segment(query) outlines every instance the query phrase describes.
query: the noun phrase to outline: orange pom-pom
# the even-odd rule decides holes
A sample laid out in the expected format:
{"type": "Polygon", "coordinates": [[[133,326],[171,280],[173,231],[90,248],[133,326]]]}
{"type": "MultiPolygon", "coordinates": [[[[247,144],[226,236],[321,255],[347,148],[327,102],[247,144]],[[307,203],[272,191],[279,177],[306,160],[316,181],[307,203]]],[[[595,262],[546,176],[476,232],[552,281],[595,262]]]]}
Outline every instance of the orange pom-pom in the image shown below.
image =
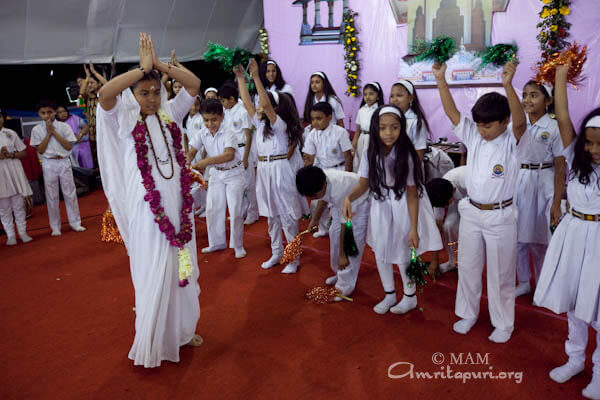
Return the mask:
{"type": "Polygon", "coordinates": [[[102,219],[101,234],[101,241],[109,243],[118,243],[122,244],[123,240],[118,229],[117,225],[111,210],[109,208],[104,214],[102,219]]]}
{"type": "Polygon", "coordinates": [[[583,65],[587,59],[587,45],[580,48],[579,44],[575,43],[562,53],[555,53],[543,62],[539,62],[537,68],[536,81],[540,83],[546,83],[555,84],[555,79],[556,67],[571,62],[571,66],[568,73],[567,82],[572,84],[576,88],[583,78],[581,76],[583,65]]]}

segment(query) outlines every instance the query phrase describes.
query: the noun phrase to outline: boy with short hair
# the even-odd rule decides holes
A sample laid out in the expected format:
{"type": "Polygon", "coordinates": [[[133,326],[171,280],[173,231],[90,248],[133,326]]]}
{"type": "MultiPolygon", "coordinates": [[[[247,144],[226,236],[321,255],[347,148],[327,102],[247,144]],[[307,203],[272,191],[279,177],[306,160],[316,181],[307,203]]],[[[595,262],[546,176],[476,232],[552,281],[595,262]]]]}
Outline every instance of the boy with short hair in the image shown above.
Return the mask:
{"type": "MultiPolygon", "coordinates": [[[[311,109],[311,125],[312,129],[307,136],[305,141],[303,150],[305,162],[305,166],[315,165],[323,169],[338,169],[348,171],[352,171],[352,144],[350,140],[348,132],[333,121],[333,108],[329,103],[325,102],[314,103],[311,109]]],[[[319,230],[313,236],[316,238],[327,235],[327,226],[329,219],[329,214],[326,210],[324,216],[319,224],[319,230]]],[[[311,203],[311,209],[314,214],[314,207],[311,203]]]]}
{"type": "Polygon", "coordinates": [[[243,247],[243,237],[242,200],[244,187],[242,162],[237,151],[238,143],[235,137],[223,122],[224,118],[222,105],[218,100],[210,99],[202,102],[200,109],[204,122],[204,126],[200,133],[190,144],[190,152],[189,156],[193,158],[199,148],[204,147],[207,157],[194,164],[192,168],[202,171],[209,165],[213,165],[207,193],[206,215],[209,246],[201,250],[203,254],[225,249],[227,245],[225,223],[225,212],[227,207],[230,217],[230,248],[235,249],[235,258],[242,258],[246,256],[246,252],[243,247]]]}
{"type": "Polygon", "coordinates": [[[245,188],[246,197],[248,201],[248,207],[244,223],[247,225],[252,224],[258,220],[258,206],[256,194],[256,175],[255,173],[256,161],[251,155],[252,145],[252,136],[251,131],[252,123],[249,115],[243,104],[238,101],[238,89],[230,84],[224,84],[219,90],[219,96],[223,105],[225,118],[224,122],[228,125],[228,129],[235,135],[238,142],[238,152],[242,161],[244,170],[245,188]]]}
{"type": "Polygon", "coordinates": [[[519,159],[525,148],[527,139],[521,140],[526,131],[526,119],[519,99],[512,85],[516,67],[513,62],[508,62],[503,69],[502,82],[507,98],[498,93],[488,93],[480,97],[472,108],[472,119],[460,113],[456,107],[445,78],[446,65],[435,64],[433,69],[445,113],[452,123],[454,132],[467,147],[467,176],[466,185],[468,198],[461,200],[458,207],[460,214],[458,263],[459,267],[459,278],[455,309],[456,314],[462,319],[453,325],[454,332],[466,334],[476,322],[479,314],[482,286],[481,275],[485,263],[487,267],[488,306],[492,325],[496,328],[488,339],[497,343],[504,343],[509,340],[514,329],[517,228],[517,211],[513,201],[519,169],[519,159]],[[512,113],[512,127],[508,122],[512,113]]]}
{"type": "Polygon", "coordinates": [[[47,207],[52,237],[61,235],[61,220],[59,204],[59,184],[63,194],[69,223],[72,229],[78,233],[86,230],[81,224],[81,220],[70,158],[71,151],[73,143],[77,140],[71,128],[67,124],[55,120],[57,104],[49,100],[41,100],[37,107],[38,114],[44,121],[34,127],[31,133],[30,145],[36,148],[41,157],[47,207]]]}
{"type": "Polygon", "coordinates": [[[467,196],[466,185],[466,167],[462,166],[450,170],[441,178],[435,178],[426,183],[426,190],[429,198],[434,209],[434,215],[438,228],[443,239],[444,247],[448,255],[448,262],[439,265],[439,252],[433,253],[431,269],[434,270],[438,269],[443,273],[451,270],[457,268],[456,251],[456,244],[458,241],[458,230],[460,219],[458,211],[458,202],[467,196]]]}
{"type": "Polygon", "coordinates": [[[347,256],[344,251],[344,226],[346,222],[343,217],[342,210],[345,197],[349,194],[361,178],[357,174],[332,168],[323,170],[315,166],[305,166],[298,171],[296,177],[296,185],[299,193],[313,200],[318,200],[317,206],[309,225],[309,229],[317,226],[324,210],[329,205],[331,209],[332,222],[329,229],[330,245],[330,265],[335,274],[325,280],[327,285],[335,285],[336,289],[344,296],[350,295],[355,288],[366,240],[369,210],[368,191],[363,195],[353,202],[352,209],[354,213],[351,221],[355,240],[360,254],[354,257],[347,256]]]}

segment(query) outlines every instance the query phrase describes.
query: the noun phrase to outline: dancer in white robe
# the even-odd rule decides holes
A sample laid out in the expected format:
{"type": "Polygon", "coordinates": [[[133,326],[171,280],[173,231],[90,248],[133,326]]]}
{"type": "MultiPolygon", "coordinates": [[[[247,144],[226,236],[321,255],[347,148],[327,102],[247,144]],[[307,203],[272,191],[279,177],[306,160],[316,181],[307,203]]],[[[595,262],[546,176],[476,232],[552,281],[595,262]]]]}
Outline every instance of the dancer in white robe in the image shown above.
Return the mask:
{"type": "Polygon", "coordinates": [[[146,34],[140,34],[140,67],[118,76],[106,84],[99,93],[100,102],[97,111],[98,157],[104,189],[128,252],[136,302],[135,339],[129,354],[135,365],[158,367],[163,360],[179,362],[179,347],[186,344],[199,345],[203,339],[194,333],[200,312],[198,298],[199,293],[194,226],[192,221],[191,240],[184,245],[191,253],[193,273],[188,286],[178,286],[178,258],[179,248],[171,245],[165,234],[161,232],[148,202],[144,199],[146,192],[138,163],[133,132],[139,117],[145,118],[147,126],[146,141],[148,148],[148,161],[156,189],[161,194],[161,205],[172,223],[176,232],[180,232],[180,216],[183,200],[180,179],[181,169],[176,159],[172,135],[166,127],[162,130],[156,114],[163,111],[179,126],[192,104],[200,86],[200,80],[191,73],[169,64],[162,63],[156,57],[151,40],[146,34]],[[154,69],[163,72],[185,85],[176,97],[168,102],[165,88],[161,85],[159,75],[154,69]]]}

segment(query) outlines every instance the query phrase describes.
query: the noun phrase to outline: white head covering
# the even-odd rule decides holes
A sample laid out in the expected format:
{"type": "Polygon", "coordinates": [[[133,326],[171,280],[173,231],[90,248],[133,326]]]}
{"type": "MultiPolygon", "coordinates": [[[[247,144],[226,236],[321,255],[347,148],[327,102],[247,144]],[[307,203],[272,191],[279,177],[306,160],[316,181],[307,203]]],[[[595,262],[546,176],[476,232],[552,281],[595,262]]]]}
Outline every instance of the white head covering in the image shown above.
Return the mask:
{"type": "Polygon", "coordinates": [[[367,85],[371,85],[377,87],[380,93],[382,90],[382,89],[380,85],[378,85],[380,84],[374,81],[370,81],[372,82],[368,82],[365,86],[367,85]]]}
{"type": "Polygon", "coordinates": [[[413,83],[407,80],[399,80],[393,85],[398,84],[399,84],[406,88],[410,95],[414,95],[414,88],[413,83]]]}
{"type": "Polygon", "coordinates": [[[322,72],[318,71],[313,73],[312,72],[311,77],[316,75],[317,76],[321,77],[324,81],[326,79],[324,74],[322,72]]]}
{"type": "Polygon", "coordinates": [[[390,106],[383,106],[379,112],[378,116],[381,116],[385,114],[390,113],[397,115],[400,118],[402,118],[402,114],[401,113],[396,107],[390,106]]]}
{"type": "Polygon", "coordinates": [[[545,90],[546,91],[548,96],[551,97],[553,97],[552,93],[553,87],[554,86],[548,83],[543,83],[542,86],[545,90]]]}
{"type": "Polygon", "coordinates": [[[275,61],[271,60],[269,60],[265,63],[268,65],[270,64],[274,65],[277,65],[275,61]]]}
{"type": "Polygon", "coordinates": [[[592,118],[586,123],[585,128],[600,128],[600,115],[597,115],[592,118]]]}
{"type": "Polygon", "coordinates": [[[208,92],[213,92],[218,93],[218,90],[217,89],[213,87],[211,87],[207,88],[204,92],[204,96],[206,96],[208,92]]]}

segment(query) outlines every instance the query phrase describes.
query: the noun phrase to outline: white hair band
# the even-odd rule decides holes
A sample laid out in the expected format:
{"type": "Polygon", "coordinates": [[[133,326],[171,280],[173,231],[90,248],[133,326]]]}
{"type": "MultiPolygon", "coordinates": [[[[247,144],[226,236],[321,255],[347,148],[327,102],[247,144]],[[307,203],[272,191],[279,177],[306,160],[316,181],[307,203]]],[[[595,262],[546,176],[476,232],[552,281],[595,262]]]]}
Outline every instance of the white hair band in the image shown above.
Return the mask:
{"type": "Polygon", "coordinates": [[[553,97],[552,92],[553,90],[553,86],[551,84],[545,83],[541,86],[546,90],[547,94],[549,97],[553,97]]]}
{"type": "Polygon", "coordinates": [[[321,72],[318,71],[311,74],[311,77],[316,75],[317,76],[321,77],[324,81],[326,79],[324,74],[321,72]]]}
{"type": "Polygon", "coordinates": [[[394,85],[399,84],[403,86],[408,91],[410,95],[414,95],[414,88],[413,83],[407,80],[398,80],[398,81],[394,83],[394,85]]]}
{"type": "Polygon", "coordinates": [[[266,62],[267,65],[271,64],[272,65],[277,65],[275,61],[270,60],[266,62]]]}
{"type": "Polygon", "coordinates": [[[277,91],[272,90],[268,90],[272,95],[276,104],[279,105],[279,102],[280,98],[278,93],[277,92],[277,91]]]}
{"type": "Polygon", "coordinates": [[[381,93],[382,89],[381,87],[378,83],[374,81],[370,82],[368,82],[367,85],[371,85],[376,87],[381,93]]]}
{"type": "Polygon", "coordinates": [[[396,107],[390,106],[384,106],[379,112],[378,116],[381,116],[385,114],[391,113],[396,115],[400,118],[402,118],[402,114],[401,113],[396,107]]]}
{"type": "Polygon", "coordinates": [[[592,118],[586,123],[585,128],[600,128],[600,115],[597,115],[592,118]]]}
{"type": "Polygon", "coordinates": [[[217,89],[213,87],[208,87],[210,88],[207,88],[204,92],[205,97],[207,94],[207,93],[212,92],[218,93],[218,90],[217,89]]]}

